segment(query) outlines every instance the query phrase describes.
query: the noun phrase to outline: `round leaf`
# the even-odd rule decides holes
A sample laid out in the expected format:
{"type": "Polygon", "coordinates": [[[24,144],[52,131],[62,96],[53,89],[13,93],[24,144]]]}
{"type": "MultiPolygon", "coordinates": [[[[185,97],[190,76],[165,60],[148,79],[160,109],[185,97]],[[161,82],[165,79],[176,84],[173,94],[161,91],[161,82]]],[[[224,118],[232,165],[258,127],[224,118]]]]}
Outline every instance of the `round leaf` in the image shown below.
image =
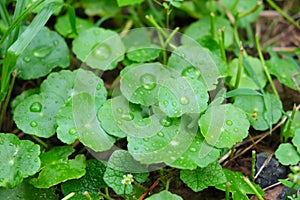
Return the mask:
{"type": "Polygon", "coordinates": [[[292,144],[288,143],[281,143],[275,153],[276,158],[278,159],[281,164],[286,165],[296,165],[300,161],[300,157],[299,153],[292,144]]]}
{"type": "Polygon", "coordinates": [[[42,93],[40,94],[36,94],[32,95],[27,98],[16,107],[14,114],[14,120],[19,129],[20,129],[26,133],[40,137],[48,138],[54,135],[56,127],[55,116],[57,112],[64,102],[60,97],[52,93],[42,93]]]}
{"type": "Polygon", "coordinates": [[[12,188],[19,184],[23,181],[23,178],[33,175],[37,172],[39,168],[41,163],[39,157],[40,151],[40,147],[32,142],[27,140],[19,140],[19,138],[12,134],[6,134],[0,133],[0,150],[1,154],[0,167],[0,187],[12,188]]]}
{"type": "Polygon", "coordinates": [[[41,29],[41,30],[26,48],[18,59],[16,66],[16,70],[19,72],[18,75],[20,78],[28,80],[29,79],[34,79],[42,77],[46,75],[54,69],[54,68],[59,67],[65,68],[69,66],[70,60],[69,50],[67,45],[63,38],[55,32],[45,27],[41,29]]]}
{"type": "Polygon", "coordinates": [[[122,42],[120,36],[116,32],[109,30],[101,28],[93,27],[79,33],[78,37],[73,41],[73,50],[77,57],[82,61],[86,63],[93,68],[105,70],[114,69],[119,61],[123,60],[125,51],[125,48],[122,42]]]}
{"type": "Polygon", "coordinates": [[[156,194],[154,194],[144,200],[163,200],[161,199],[170,200],[184,200],[181,197],[175,194],[173,194],[170,192],[165,190],[163,191],[162,191],[156,194]]]}
{"type": "Polygon", "coordinates": [[[200,128],[203,135],[208,144],[221,148],[230,147],[238,142],[241,142],[248,134],[248,130],[250,125],[248,121],[244,112],[240,109],[236,107],[231,104],[224,104],[222,105],[213,106],[208,109],[205,114],[200,117],[199,124],[200,128]]]}

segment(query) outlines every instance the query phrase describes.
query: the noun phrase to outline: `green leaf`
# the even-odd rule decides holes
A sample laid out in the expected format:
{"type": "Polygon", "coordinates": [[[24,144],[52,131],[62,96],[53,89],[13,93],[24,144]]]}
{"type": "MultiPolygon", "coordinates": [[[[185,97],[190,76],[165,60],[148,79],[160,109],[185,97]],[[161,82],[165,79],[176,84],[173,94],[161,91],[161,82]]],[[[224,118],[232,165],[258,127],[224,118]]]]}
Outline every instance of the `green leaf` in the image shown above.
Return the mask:
{"type": "Polygon", "coordinates": [[[111,17],[115,16],[120,12],[120,8],[118,6],[116,1],[106,0],[100,0],[102,1],[96,0],[82,0],[81,3],[82,3],[82,7],[85,9],[85,13],[89,16],[93,16],[98,15],[104,17],[111,17]]]}
{"type": "Polygon", "coordinates": [[[111,30],[95,27],[83,31],[79,33],[78,37],[73,41],[73,52],[76,54],[77,58],[86,63],[93,68],[98,69],[107,70],[114,69],[117,65],[118,62],[124,59],[125,48],[123,44],[119,35],[115,32],[111,30]]]}
{"type": "Polygon", "coordinates": [[[282,105],[280,100],[274,95],[269,93],[265,93],[264,95],[267,95],[270,99],[270,105],[272,109],[268,110],[271,112],[268,116],[266,113],[267,112],[264,101],[263,96],[249,96],[251,95],[243,96],[236,96],[235,100],[234,105],[244,110],[250,123],[253,127],[254,129],[259,130],[267,130],[269,127],[269,123],[273,124],[277,123],[280,119],[282,114],[282,105]]]}
{"type": "Polygon", "coordinates": [[[240,109],[231,104],[223,104],[221,105],[213,106],[208,109],[201,117],[199,121],[199,126],[204,137],[208,144],[221,148],[230,147],[237,143],[242,141],[248,134],[248,130],[250,125],[248,121],[244,112],[240,109]]]}
{"type": "Polygon", "coordinates": [[[152,44],[150,44],[146,46],[134,46],[129,48],[127,52],[127,56],[129,60],[142,63],[147,62],[154,60],[159,57],[161,50],[159,46],[152,44]]]}
{"type": "MultiPolygon", "coordinates": [[[[42,9],[48,4],[53,2],[60,3],[58,7],[58,9],[57,7],[54,13],[56,15],[58,15],[61,10],[63,6],[64,1],[62,0],[44,0],[38,7],[33,10],[34,13],[38,13],[41,12],[42,9]]],[[[27,0],[27,4],[29,4],[26,6],[30,6],[36,1],[32,0],[27,0]]]]}
{"type": "Polygon", "coordinates": [[[194,79],[190,79],[185,77],[179,77],[177,78],[171,78],[164,81],[161,85],[162,85],[159,89],[158,94],[159,106],[166,115],[170,117],[178,117],[185,113],[201,113],[206,109],[208,100],[209,97],[205,86],[201,82],[194,79]]]}
{"type": "Polygon", "coordinates": [[[181,170],[180,175],[181,180],[190,187],[193,191],[198,192],[210,186],[213,186],[226,182],[225,174],[224,173],[221,166],[218,162],[215,162],[210,164],[204,168],[198,168],[194,170],[181,170]]]}
{"type": "Polygon", "coordinates": [[[197,168],[197,166],[201,167],[201,168],[205,167],[211,163],[217,161],[220,156],[220,151],[206,143],[203,136],[198,133],[197,134],[192,143],[187,149],[176,161],[171,163],[167,163],[169,166],[178,168],[183,169],[187,169],[192,170],[197,168]]]}
{"type": "Polygon", "coordinates": [[[296,129],[294,136],[292,140],[292,141],[294,145],[297,149],[298,153],[300,153],[300,129],[296,129]]]}
{"type": "Polygon", "coordinates": [[[219,63],[210,51],[201,47],[201,46],[194,41],[189,41],[192,43],[176,48],[172,53],[168,61],[168,66],[179,74],[193,79],[200,80],[206,87],[209,90],[215,89],[216,85],[218,82],[218,78],[225,75],[225,71],[226,69],[225,65],[219,63]],[[206,75],[209,74],[209,76],[206,75]]]}
{"type": "Polygon", "coordinates": [[[27,140],[19,140],[19,138],[12,134],[8,134],[0,133],[0,150],[1,154],[0,159],[0,172],[1,170],[0,179],[0,187],[12,188],[16,186],[21,183],[23,179],[36,173],[39,168],[41,163],[39,157],[40,151],[40,147],[32,142],[27,140]]]}
{"type": "Polygon", "coordinates": [[[14,120],[19,129],[20,129],[26,133],[40,137],[48,138],[55,134],[56,125],[55,118],[56,113],[63,104],[63,100],[58,96],[52,93],[42,93],[40,94],[35,94],[28,97],[16,107],[14,114],[14,120]]]}
{"type": "Polygon", "coordinates": [[[86,161],[86,174],[82,177],[80,179],[76,179],[65,182],[61,184],[62,191],[64,195],[67,195],[72,192],[75,192],[75,195],[70,199],[75,200],[82,200],[87,198],[84,194],[85,190],[86,191],[91,195],[92,199],[99,199],[99,189],[102,188],[107,187],[107,186],[103,179],[104,174],[106,167],[102,162],[94,159],[91,159],[86,161]]]}
{"type": "Polygon", "coordinates": [[[43,189],[39,189],[34,187],[30,184],[29,184],[27,179],[25,179],[21,184],[17,186],[12,189],[0,188],[0,195],[1,197],[5,197],[6,200],[26,200],[41,199],[54,200],[58,200],[59,198],[57,194],[55,194],[55,192],[56,188],[43,189]]]}
{"type": "MultiPolygon", "coordinates": [[[[197,40],[208,35],[210,35],[209,24],[211,23],[210,21],[210,17],[208,16],[204,16],[197,21],[193,23],[190,24],[188,28],[183,33],[187,36],[182,37],[181,42],[184,44],[188,44],[191,39],[197,40]]],[[[224,27],[225,27],[225,45],[226,47],[230,46],[233,42],[233,30],[231,25],[229,21],[225,18],[216,16],[215,23],[215,29],[217,30],[224,27]]],[[[217,38],[217,32],[216,30],[214,38],[217,38]]]]}
{"type": "MultiPolygon", "coordinates": [[[[261,63],[259,59],[257,58],[252,57],[248,56],[247,58],[249,63],[254,71],[259,82],[262,88],[263,87],[266,85],[267,81],[267,79],[261,63]]],[[[250,74],[247,74],[243,66],[238,88],[246,88],[255,90],[260,89],[257,85],[252,78],[250,74]]],[[[238,67],[238,59],[236,58],[231,61],[229,65],[228,76],[231,77],[229,83],[233,88],[235,85],[238,67]]]]}
{"type": "Polygon", "coordinates": [[[142,3],[144,0],[117,0],[118,5],[119,7],[131,5],[142,3]]]}
{"type": "Polygon", "coordinates": [[[36,36],[29,44],[21,55],[17,61],[16,68],[15,68],[18,72],[18,76],[23,79],[34,79],[42,77],[48,74],[53,68],[60,67],[64,68],[68,67],[70,63],[70,59],[69,50],[67,45],[63,38],[55,32],[48,29],[49,28],[43,27],[40,31],[36,36]]]}
{"type": "Polygon", "coordinates": [[[175,194],[173,194],[170,192],[165,190],[163,191],[162,191],[156,194],[154,194],[144,200],[163,200],[161,199],[168,200],[184,200],[181,197],[175,194]]]}
{"type": "Polygon", "coordinates": [[[171,73],[159,63],[144,63],[140,64],[136,64],[129,66],[122,70],[120,75],[121,77],[120,83],[121,85],[121,92],[130,102],[147,106],[157,103],[157,96],[161,81],[165,79],[171,75],[171,73]]]}
{"type": "Polygon", "coordinates": [[[11,105],[12,112],[14,113],[14,111],[18,104],[20,104],[25,99],[30,96],[34,94],[38,94],[40,93],[40,89],[38,88],[31,88],[33,89],[29,89],[24,91],[19,95],[12,100],[11,105]]]}
{"type": "Polygon", "coordinates": [[[128,194],[132,193],[133,188],[132,184],[123,184],[122,181],[124,179],[124,175],[132,174],[134,180],[141,183],[145,181],[150,173],[145,173],[147,172],[147,168],[145,165],[141,165],[140,163],[133,159],[131,155],[126,151],[122,150],[117,150],[112,154],[108,162],[108,165],[104,175],[104,180],[107,184],[110,187],[118,194],[128,194]]]}
{"type": "Polygon", "coordinates": [[[292,144],[288,143],[281,143],[278,148],[275,152],[275,156],[282,165],[297,165],[300,160],[300,155],[292,144]]]}
{"type": "Polygon", "coordinates": [[[230,98],[233,97],[246,95],[247,96],[261,96],[263,95],[259,92],[258,91],[246,88],[237,88],[239,89],[235,89],[230,91],[226,93],[226,98],[230,98]]]}
{"type": "MultiPolygon", "coordinates": [[[[57,20],[54,26],[55,30],[60,34],[66,38],[75,38],[76,36],[71,27],[71,26],[68,14],[57,18],[57,20]]],[[[76,18],[76,26],[77,32],[80,32],[89,28],[93,27],[93,24],[89,21],[88,20],[77,17],[76,18]]]]}
{"type": "Polygon", "coordinates": [[[75,150],[70,146],[61,146],[59,147],[55,147],[49,151],[45,153],[41,154],[40,158],[42,163],[40,172],[37,178],[32,178],[29,183],[33,184],[36,188],[48,188],[71,179],[77,179],[81,177],[86,173],[85,168],[86,167],[84,155],[78,155],[73,159],[67,159],[75,150]]]}
{"type": "Polygon", "coordinates": [[[286,60],[281,59],[274,53],[270,53],[271,55],[271,59],[267,61],[266,62],[266,66],[267,64],[269,70],[271,74],[277,77],[280,82],[281,83],[295,90],[299,90],[299,88],[297,88],[295,82],[298,84],[300,84],[300,76],[295,76],[296,74],[300,72],[300,70],[299,66],[295,64],[295,63],[288,59],[286,60]],[[293,78],[293,76],[295,81],[294,83],[293,78]]]}
{"type": "MultiPolygon", "coordinates": [[[[223,169],[223,171],[226,177],[228,183],[229,181],[230,185],[229,190],[233,195],[233,199],[236,200],[248,200],[247,194],[255,194],[255,193],[251,187],[244,181],[243,175],[239,172],[235,172],[225,169],[223,169]]],[[[258,192],[263,196],[264,192],[263,191],[259,186],[254,183],[252,183],[258,192]]],[[[218,185],[215,187],[218,189],[225,191],[226,187],[226,186],[225,182],[224,184],[218,185]]]]}
{"type": "Polygon", "coordinates": [[[179,158],[187,149],[193,141],[197,131],[198,126],[192,126],[190,122],[196,119],[189,116],[184,115],[180,118],[168,119],[168,123],[165,124],[160,131],[156,132],[156,134],[150,137],[140,138],[144,136],[137,137],[127,136],[128,144],[128,150],[134,158],[142,163],[149,164],[164,162],[167,163],[172,163],[179,158]]]}

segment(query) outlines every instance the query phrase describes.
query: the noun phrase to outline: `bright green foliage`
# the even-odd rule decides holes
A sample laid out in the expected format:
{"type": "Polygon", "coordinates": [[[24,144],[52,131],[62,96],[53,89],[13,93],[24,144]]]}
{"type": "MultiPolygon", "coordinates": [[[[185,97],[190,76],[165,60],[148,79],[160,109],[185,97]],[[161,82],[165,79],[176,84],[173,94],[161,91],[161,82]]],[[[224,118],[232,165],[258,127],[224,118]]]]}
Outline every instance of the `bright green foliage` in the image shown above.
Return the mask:
{"type": "Polygon", "coordinates": [[[194,170],[181,170],[180,175],[181,180],[190,187],[193,191],[197,192],[202,190],[210,186],[215,186],[222,183],[226,182],[226,179],[223,171],[222,168],[218,162],[214,162],[203,168],[198,168],[194,170]]]}
{"type": "Polygon", "coordinates": [[[6,134],[0,133],[0,150],[1,154],[0,161],[0,172],[1,170],[0,179],[0,187],[12,188],[21,183],[23,179],[36,173],[39,168],[41,163],[39,157],[40,151],[40,147],[32,142],[27,140],[19,140],[15,135],[11,134],[6,134]]]}
{"type": "MultiPolygon", "coordinates": [[[[261,86],[264,87],[266,84],[267,80],[261,63],[259,59],[252,57],[248,56],[247,58],[258,79],[261,86]]],[[[238,88],[244,88],[255,89],[253,90],[259,89],[257,86],[257,85],[253,80],[250,75],[248,75],[245,71],[243,67],[238,88]]],[[[238,59],[234,59],[230,62],[229,67],[228,76],[231,77],[229,84],[233,87],[235,86],[236,79],[238,68],[238,59]]]]}
{"type": "Polygon", "coordinates": [[[156,59],[159,55],[161,50],[160,49],[157,45],[150,44],[148,45],[136,47],[134,46],[128,49],[127,54],[128,59],[132,60],[130,61],[138,62],[142,63],[151,61],[156,59]]]}
{"type": "Polygon", "coordinates": [[[161,199],[170,200],[184,200],[181,197],[175,194],[173,194],[170,192],[165,190],[163,191],[162,191],[156,194],[154,194],[144,200],[163,200],[161,199]]]}
{"type": "MultiPolygon", "coordinates": [[[[210,26],[210,17],[208,16],[204,16],[197,21],[193,23],[186,29],[184,33],[186,36],[181,39],[183,44],[187,44],[188,43],[190,39],[187,39],[186,35],[187,36],[191,37],[192,39],[196,40],[200,39],[205,36],[210,35],[209,24],[210,26]]],[[[216,16],[215,26],[217,30],[223,27],[225,27],[225,46],[230,46],[233,42],[233,30],[230,24],[230,23],[227,19],[219,17],[216,16]]],[[[216,30],[214,37],[217,38],[217,32],[216,30]]]]}
{"type": "Polygon", "coordinates": [[[292,141],[294,145],[297,149],[298,152],[300,152],[300,129],[296,129],[295,134],[292,140],[292,141]]]}
{"type": "Polygon", "coordinates": [[[59,198],[57,194],[55,194],[55,188],[43,189],[39,189],[34,187],[30,184],[28,183],[28,179],[26,179],[19,185],[18,185],[12,189],[0,188],[0,197],[5,198],[5,200],[28,200],[41,199],[54,200],[58,200],[59,198]]]}
{"type": "Polygon", "coordinates": [[[134,160],[130,154],[126,151],[122,150],[118,150],[113,153],[108,162],[108,165],[103,178],[107,185],[111,187],[117,194],[128,194],[132,193],[134,185],[130,184],[125,184],[125,183],[121,181],[127,176],[130,174],[133,176],[134,181],[140,182],[140,183],[144,182],[147,178],[149,174],[149,173],[145,172],[147,171],[147,167],[134,160]]]}
{"type": "MultiPolygon", "coordinates": [[[[70,24],[69,17],[68,15],[63,15],[65,16],[58,17],[55,26],[55,30],[63,36],[67,38],[75,38],[76,36],[76,35],[73,31],[70,24]]],[[[77,32],[93,27],[93,24],[87,20],[77,17],[76,18],[76,26],[77,32]]]]}
{"type": "MultiPolygon", "coordinates": [[[[226,177],[227,182],[231,183],[230,184],[229,190],[232,194],[232,196],[233,200],[249,200],[249,198],[247,196],[247,194],[255,194],[255,193],[251,187],[244,181],[243,175],[239,172],[235,172],[225,169],[223,169],[224,173],[226,177]]],[[[259,186],[254,183],[252,183],[258,192],[263,196],[264,192],[263,191],[259,186]]],[[[226,185],[225,183],[217,186],[215,188],[225,191],[226,185]]]]}
{"type": "Polygon", "coordinates": [[[190,146],[193,141],[197,131],[196,127],[189,127],[190,124],[194,119],[188,116],[183,115],[181,118],[168,119],[165,122],[165,124],[160,131],[156,132],[156,134],[150,137],[143,137],[145,138],[127,136],[128,144],[128,150],[134,158],[142,163],[148,164],[164,162],[170,164],[174,162],[175,160],[180,159],[181,155],[186,151],[188,146],[190,146]]]}
{"type": "Polygon", "coordinates": [[[167,164],[170,166],[182,169],[188,169],[192,170],[197,168],[198,165],[201,168],[205,167],[209,164],[216,161],[220,156],[220,151],[217,149],[211,146],[204,141],[204,137],[199,133],[198,132],[193,141],[189,147],[187,149],[175,162],[169,163],[167,164]]]}
{"type": "MultiPolygon", "coordinates": [[[[200,80],[206,87],[209,90],[215,89],[217,83],[217,79],[225,75],[226,73],[226,66],[222,62],[217,60],[209,50],[203,48],[198,44],[193,41],[189,38],[187,39],[189,43],[185,45],[179,47],[174,50],[171,55],[168,61],[168,67],[174,70],[180,75],[188,77],[193,79],[200,80]],[[209,76],[206,75],[209,74],[209,76]]],[[[187,38],[184,34],[182,38],[187,38]]]]}
{"type": "Polygon", "coordinates": [[[159,63],[145,63],[141,64],[136,64],[129,66],[122,70],[120,75],[121,77],[120,84],[121,82],[121,92],[130,102],[147,106],[157,103],[157,96],[161,81],[165,79],[170,76],[170,72],[159,63]]]}
{"type": "Polygon", "coordinates": [[[11,105],[12,111],[13,113],[18,104],[22,102],[25,99],[30,96],[34,94],[38,94],[40,93],[40,89],[38,88],[32,88],[34,89],[29,89],[23,92],[12,100],[11,105]]]}
{"type": "Polygon", "coordinates": [[[34,135],[41,137],[48,138],[55,134],[55,117],[56,113],[59,109],[63,103],[62,99],[56,95],[52,93],[43,93],[39,94],[35,94],[30,96],[20,103],[16,108],[14,114],[14,119],[18,127],[26,133],[34,135]]]}
{"type": "Polygon", "coordinates": [[[119,7],[131,5],[143,2],[145,0],[117,0],[118,5],[119,7]]]}
{"type": "Polygon", "coordinates": [[[277,77],[280,82],[281,83],[295,90],[299,90],[300,89],[296,87],[296,84],[300,84],[300,77],[299,75],[295,76],[296,74],[300,72],[300,68],[298,64],[293,60],[290,58],[286,60],[280,59],[275,53],[271,53],[271,59],[266,62],[266,64],[271,74],[277,77]],[[293,81],[293,77],[296,82],[296,83],[293,81]]]}
{"type": "Polygon", "coordinates": [[[75,192],[75,195],[70,199],[75,200],[85,200],[86,198],[83,193],[86,191],[91,195],[92,199],[96,199],[100,198],[98,193],[100,188],[107,187],[106,183],[104,182],[103,177],[106,167],[102,162],[94,159],[91,159],[86,161],[86,174],[82,177],[80,179],[76,179],[72,180],[62,183],[62,191],[64,195],[67,195],[72,192],[75,192]]]}
{"type": "Polygon", "coordinates": [[[288,120],[284,128],[281,133],[286,139],[291,138],[295,136],[295,133],[297,129],[300,129],[300,112],[298,111],[296,111],[294,115],[293,119],[288,119],[288,120]]]}
{"type": "Polygon", "coordinates": [[[102,1],[96,0],[81,0],[82,6],[85,10],[85,13],[90,16],[93,16],[98,15],[104,17],[108,17],[115,16],[120,10],[120,8],[118,6],[116,1],[106,0],[100,0],[102,1]]]}
{"type": "Polygon", "coordinates": [[[288,143],[281,143],[275,153],[276,158],[278,159],[281,164],[286,165],[295,165],[299,163],[300,159],[300,154],[292,144],[288,143]]]}
{"type": "Polygon", "coordinates": [[[77,58],[86,63],[93,68],[105,70],[114,69],[119,61],[123,60],[124,57],[125,49],[120,37],[117,33],[111,30],[101,28],[93,27],[95,28],[90,28],[79,33],[78,37],[73,41],[73,50],[77,57],[77,58]]]}
{"type": "Polygon", "coordinates": [[[166,116],[173,117],[178,117],[185,113],[200,113],[206,109],[208,100],[209,97],[205,87],[201,82],[194,79],[191,79],[187,77],[179,77],[177,78],[172,78],[165,80],[160,88],[158,93],[159,105],[162,111],[168,115],[166,116]]]}
{"type": "Polygon", "coordinates": [[[265,94],[269,97],[271,104],[268,106],[271,106],[270,113],[271,119],[267,113],[267,112],[263,97],[264,96],[252,95],[245,95],[237,96],[235,99],[234,105],[244,110],[250,123],[253,127],[254,129],[259,130],[267,130],[269,127],[269,123],[273,124],[278,122],[281,117],[282,111],[282,105],[280,100],[274,95],[266,92],[265,94]]]}
{"type": "Polygon", "coordinates": [[[64,68],[68,67],[70,62],[69,51],[68,47],[66,43],[62,37],[55,32],[49,30],[48,28],[44,27],[29,44],[21,55],[17,60],[16,69],[19,73],[18,74],[19,77],[25,79],[32,79],[39,78],[48,74],[53,69],[59,66],[60,67],[64,68]]]}
{"type": "MultiPolygon", "coordinates": [[[[252,9],[257,5],[258,1],[258,0],[247,1],[243,0],[234,1],[230,0],[221,0],[222,4],[228,9],[230,10],[233,15],[237,15],[238,14],[243,13],[252,9]]],[[[237,22],[239,27],[246,27],[249,23],[249,25],[253,22],[258,18],[260,13],[263,9],[263,6],[260,6],[260,8],[251,14],[239,19],[237,22]]]]}
{"type": "Polygon", "coordinates": [[[73,159],[67,159],[75,150],[70,146],[62,146],[60,147],[54,147],[49,151],[44,153],[40,155],[41,161],[41,170],[37,178],[32,178],[29,183],[33,184],[36,188],[48,188],[55,185],[68,180],[73,179],[77,179],[81,177],[85,174],[85,167],[86,167],[84,155],[78,155],[73,159]]]}
{"type": "Polygon", "coordinates": [[[242,141],[248,134],[248,130],[250,125],[248,121],[244,112],[240,109],[231,104],[219,105],[210,107],[200,119],[199,124],[201,131],[207,143],[216,147],[221,148],[230,147],[236,143],[242,141]]]}

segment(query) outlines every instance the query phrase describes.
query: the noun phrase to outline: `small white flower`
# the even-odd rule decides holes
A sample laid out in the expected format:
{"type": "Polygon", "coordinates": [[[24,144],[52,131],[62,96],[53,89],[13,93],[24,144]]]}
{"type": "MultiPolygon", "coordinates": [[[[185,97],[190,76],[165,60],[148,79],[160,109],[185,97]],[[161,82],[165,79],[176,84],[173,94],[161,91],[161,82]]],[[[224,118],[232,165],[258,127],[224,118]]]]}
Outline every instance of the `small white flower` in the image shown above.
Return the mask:
{"type": "Polygon", "coordinates": [[[130,185],[133,181],[134,183],[133,175],[131,174],[126,174],[128,175],[123,175],[123,178],[121,182],[122,182],[122,184],[130,185]]]}

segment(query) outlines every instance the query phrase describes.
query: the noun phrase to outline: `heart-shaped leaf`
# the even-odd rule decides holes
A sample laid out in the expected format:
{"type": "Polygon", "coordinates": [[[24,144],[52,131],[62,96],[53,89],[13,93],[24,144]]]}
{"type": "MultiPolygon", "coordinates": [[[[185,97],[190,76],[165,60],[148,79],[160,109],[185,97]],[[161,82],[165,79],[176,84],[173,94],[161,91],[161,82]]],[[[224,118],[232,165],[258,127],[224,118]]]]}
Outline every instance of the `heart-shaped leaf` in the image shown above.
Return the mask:
{"type": "Polygon", "coordinates": [[[0,150],[1,154],[0,163],[0,172],[1,170],[0,179],[0,187],[12,188],[16,186],[21,183],[23,179],[36,173],[39,168],[41,163],[39,157],[40,151],[40,147],[32,142],[27,140],[19,140],[19,138],[12,134],[6,134],[0,133],[0,150]]]}

